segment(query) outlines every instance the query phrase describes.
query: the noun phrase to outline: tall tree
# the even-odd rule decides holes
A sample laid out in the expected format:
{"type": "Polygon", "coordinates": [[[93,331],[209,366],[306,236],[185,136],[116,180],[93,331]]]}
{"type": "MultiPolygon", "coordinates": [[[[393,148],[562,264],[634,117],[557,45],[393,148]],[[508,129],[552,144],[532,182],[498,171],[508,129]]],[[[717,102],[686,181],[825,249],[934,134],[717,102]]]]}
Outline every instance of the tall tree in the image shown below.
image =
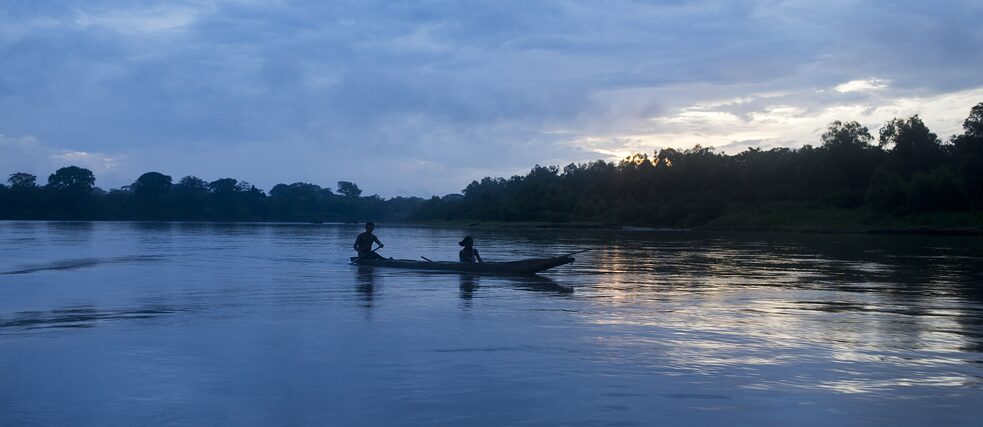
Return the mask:
{"type": "Polygon", "coordinates": [[[61,168],[49,176],[46,188],[54,193],[56,200],[57,211],[55,215],[57,219],[89,219],[94,213],[95,207],[91,196],[96,178],[90,170],[73,166],[61,168]]]}
{"type": "Polygon", "coordinates": [[[9,175],[8,182],[12,188],[33,188],[37,187],[36,180],[36,176],[31,174],[19,172],[9,175]]]}
{"type": "Polygon", "coordinates": [[[952,137],[952,149],[954,157],[953,161],[956,172],[966,191],[967,198],[972,207],[977,208],[983,207],[983,101],[972,108],[968,117],[963,123],[964,134],[952,137]]]}
{"type": "Polygon", "coordinates": [[[868,128],[855,121],[843,122],[836,120],[829,124],[827,130],[821,137],[824,147],[832,149],[840,147],[846,147],[867,148],[873,140],[868,128]]]}
{"type": "Polygon", "coordinates": [[[891,147],[892,154],[896,157],[900,171],[904,177],[909,178],[913,173],[931,170],[939,163],[941,152],[941,142],[936,134],[931,132],[917,114],[904,119],[896,118],[886,123],[879,133],[880,137],[879,142],[882,147],[891,147]]]}
{"type": "Polygon", "coordinates": [[[209,189],[212,193],[217,194],[231,194],[237,191],[238,180],[231,178],[222,178],[214,181],[208,184],[209,189]]]}
{"type": "Polygon", "coordinates": [[[149,172],[142,175],[131,185],[140,215],[145,218],[159,219],[166,216],[166,204],[165,197],[167,197],[172,187],[172,177],[158,172],[149,172]]]}
{"type": "Polygon", "coordinates": [[[355,198],[361,196],[362,190],[354,183],[346,181],[340,181],[337,183],[338,187],[338,193],[339,193],[347,197],[355,198]]]}
{"type": "Polygon", "coordinates": [[[89,192],[93,189],[95,181],[95,176],[90,170],[73,166],[59,168],[55,173],[49,176],[47,186],[52,189],[59,191],[67,191],[89,192]]]}
{"type": "Polygon", "coordinates": [[[323,189],[315,184],[298,182],[288,185],[279,183],[269,191],[272,213],[282,220],[296,220],[313,221],[320,220],[323,215],[322,211],[323,189]]]}
{"type": "Polygon", "coordinates": [[[152,198],[158,198],[163,196],[171,189],[172,183],[172,177],[157,172],[149,172],[141,175],[131,187],[137,197],[152,198]]]}
{"type": "Polygon", "coordinates": [[[209,185],[206,181],[194,176],[184,176],[177,184],[173,185],[171,191],[174,198],[175,207],[178,217],[192,219],[203,219],[205,215],[205,209],[209,195],[209,185]]]}
{"type": "Polygon", "coordinates": [[[966,135],[971,137],[983,139],[983,101],[971,108],[969,116],[963,123],[963,127],[966,135]]]}
{"type": "Polygon", "coordinates": [[[865,202],[867,189],[878,160],[878,156],[884,152],[870,145],[873,140],[868,128],[855,121],[846,122],[832,121],[821,138],[822,144],[821,163],[825,169],[822,173],[826,176],[820,181],[825,185],[820,190],[822,197],[837,207],[852,208],[861,206],[865,202]]]}

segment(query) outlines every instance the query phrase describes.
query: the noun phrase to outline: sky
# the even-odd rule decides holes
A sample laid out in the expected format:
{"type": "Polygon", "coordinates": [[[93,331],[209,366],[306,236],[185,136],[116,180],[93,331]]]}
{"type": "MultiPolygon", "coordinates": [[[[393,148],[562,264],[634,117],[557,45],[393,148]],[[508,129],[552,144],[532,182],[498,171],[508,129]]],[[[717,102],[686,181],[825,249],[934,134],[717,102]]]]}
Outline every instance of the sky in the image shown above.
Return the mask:
{"type": "Polygon", "coordinates": [[[458,192],[475,178],[523,174],[535,165],[562,165],[599,159],[616,160],[634,152],[652,153],[662,147],[689,148],[699,143],[733,155],[750,147],[819,145],[819,137],[831,120],[858,121],[875,132],[889,119],[917,114],[943,139],[958,132],[971,107],[983,100],[983,3],[979,0],[893,1],[802,0],[694,1],[253,1],[0,1],[0,176],[22,171],[37,175],[41,184],[58,167],[76,165],[91,169],[104,189],[130,184],[143,172],[158,171],[174,177],[237,178],[267,190],[277,183],[309,182],[333,189],[338,180],[355,181],[367,194],[427,196],[458,192]]]}

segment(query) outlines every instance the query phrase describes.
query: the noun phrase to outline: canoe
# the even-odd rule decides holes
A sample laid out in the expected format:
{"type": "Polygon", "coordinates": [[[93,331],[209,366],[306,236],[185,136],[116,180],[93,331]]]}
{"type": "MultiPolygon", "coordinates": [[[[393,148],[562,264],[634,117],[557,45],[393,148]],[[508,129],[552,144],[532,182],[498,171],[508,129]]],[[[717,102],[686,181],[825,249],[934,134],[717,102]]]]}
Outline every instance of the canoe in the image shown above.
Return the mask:
{"type": "Polygon", "coordinates": [[[502,262],[490,262],[472,263],[441,261],[421,261],[402,259],[369,259],[361,260],[356,257],[351,258],[353,263],[361,266],[384,267],[438,271],[461,272],[483,274],[534,274],[552,268],[574,262],[574,258],[570,254],[549,258],[541,258],[502,262]]]}

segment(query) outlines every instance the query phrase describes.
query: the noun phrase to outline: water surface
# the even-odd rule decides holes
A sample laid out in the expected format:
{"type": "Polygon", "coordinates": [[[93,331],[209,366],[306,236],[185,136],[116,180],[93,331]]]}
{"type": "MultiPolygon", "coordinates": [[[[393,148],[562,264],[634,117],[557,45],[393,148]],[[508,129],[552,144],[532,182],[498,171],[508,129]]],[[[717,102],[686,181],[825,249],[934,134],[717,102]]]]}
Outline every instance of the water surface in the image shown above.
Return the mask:
{"type": "Polygon", "coordinates": [[[348,265],[355,225],[0,222],[0,425],[278,424],[500,425],[505,424],[620,425],[764,424],[827,425],[977,425],[983,408],[983,239],[966,237],[762,234],[591,230],[469,230],[378,226],[387,257],[454,259],[461,236],[472,233],[485,260],[503,260],[592,249],[574,263],[535,277],[494,277],[365,268],[348,265]]]}

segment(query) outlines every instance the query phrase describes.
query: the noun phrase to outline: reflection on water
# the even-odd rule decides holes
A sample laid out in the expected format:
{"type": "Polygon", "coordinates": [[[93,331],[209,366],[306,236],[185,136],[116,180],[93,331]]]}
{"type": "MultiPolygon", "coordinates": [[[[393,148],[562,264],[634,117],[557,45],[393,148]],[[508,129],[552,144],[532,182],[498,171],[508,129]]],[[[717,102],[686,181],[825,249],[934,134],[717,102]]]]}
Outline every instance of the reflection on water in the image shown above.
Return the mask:
{"type": "Polygon", "coordinates": [[[86,258],[76,259],[56,260],[40,264],[34,264],[22,265],[8,271],[0,271],[0,275],[12,275],[33,273],[42,271],[57,270],[69,270],[95,266],[100,264],[130,262],[143,262],[159,260],[161,257],[149,255],[147,256],[123,256],[104,258],[86,258]]]}
{"type": "Polygon", "coordinates": [[[183,310],[168,307],[150,306],[133,309],[113,310],[101,310],[91,306],[81,306],[56,309],[45,312],[34,311],[18,312],[8,316],[0,317],[0,334],[16,332],[18,330],[24,330],[50,328],[87,328],[96,326],[99,322],[108,321],[142,319],[148,319],[179,312],[183,310]]]}
{"type": "Polygon", "coordinates": [[[538,275],[533,275],[529,276],[521,276],[513,278],[516,288],[526,290],[560,294],[570,294],[574,292],[574,287],[564,285],[549,277],[538,275]]]}
{"type": "Polygon", "coordinates": [[[460,292],[460,298],[465,301],[466,306],[470,307],[470,300],[474,298],[474,293],[478,286],[479,282],[479,276],[471,274],[459,274],[459,278],[460,282],[459,286],[460,292]]]}
{"type": "Polygon", "coordinates": [[[474,235],[488,261],[594,249],[577,255],[577,262],[539,276],[505,277],[378,269],[347,264],[356,225],[0,222],[0,411],[2,424],[65,424],[83,418],[99,424],[142,424],[159,422],[163,413],[172,423],[353,424],[925,424],[976,425],[983,396],[983,246],[979,238],[910,236],[809,235],[588,230],[468,230],[380,226],[388,257],[454,259],[461,235],[474,235]]]}
{"type": "Polygon", "coordinates": [[[364,303],[364,307],[368,308],[372,308],[373,296],[375,292],[375,277],[373,268],[364,266],[355,266],[354,268],[357,273],[356,282],[356,292],[361,296],[364,303]]]}

